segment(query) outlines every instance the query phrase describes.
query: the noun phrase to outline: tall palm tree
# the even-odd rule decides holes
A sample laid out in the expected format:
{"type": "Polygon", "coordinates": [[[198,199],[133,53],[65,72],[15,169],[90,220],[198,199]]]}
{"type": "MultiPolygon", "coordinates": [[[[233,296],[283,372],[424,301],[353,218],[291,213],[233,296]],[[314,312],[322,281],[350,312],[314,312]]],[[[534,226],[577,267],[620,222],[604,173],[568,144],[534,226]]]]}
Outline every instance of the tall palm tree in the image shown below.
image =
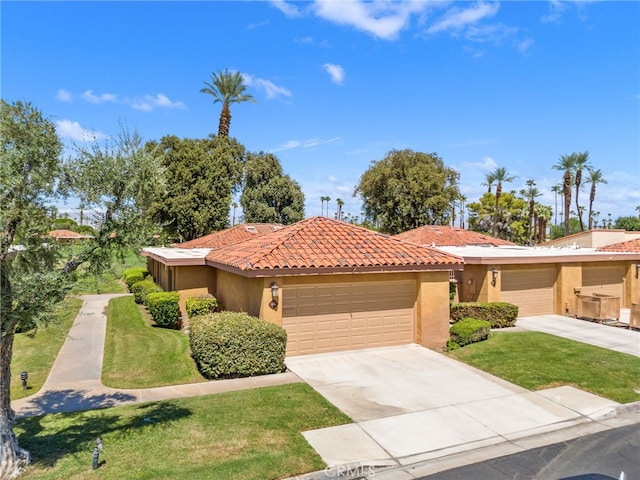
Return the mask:
{"type": "Polygon", "coordinates": [[[327,196],[325,197],[326,207],[326,215],[328,218],[329,214],[329,203],[331,199],[329,196],[327,196]]]}
{"type": "Polygon", "coordinates": [[[522,190],[521,193],[528,199],[529,203],[529,239],[532,243],[535,236],[536,228],[536,222],[534,222],[534,211],[536,203],[535,199],[541,195],[540,191],[536,188],[534,179],[530,179],[526,181],[527,189],[522,190]]]}
{"type": "Polygon", "coordinates": [[[558,184],[552,187],[551,190],[554,194],[555,205],[554,214],[555,216],[554,221],[554,225],[557,225],[557,213],[558,209],[557,200],[557,195],[562,193],[562,185],[558,184]]]}
{"type": "Polygon", "coordinates": [[[494,220],[492,228],[492,236],[495,236],[496,232],[497,223],[498,217],[498,213],[499,201],[502,191],[502,184],[511,182],[517,177],[513,176],[510,176],[507,171],[505,167],[497,167],[493,173],[488,174],[486,178],[488,183],[491,177],[496,184],[495,204],[494,215],[494,220]]]}
{"type": "Polygon", "coordinates": [[[569,235],[570,229],[569,223],[570,217],[571,193],[572,182],[575,162],[573,155],[562,155],[557,163],[551,168],[564,172],[563,176],[562,191],[564,202],[563,208],[564,216],[564,231],[565,235],[569,235]]]}
{"type": "Polygon", "coordinates": [[[344,202],[342,199],[338,198],[336,200],[338,208],[337,213],[337,218],[338,220],[342,220],[342,208],[344,204],[344,202]]]}
{"type": "Polygon", "coordinates": [[[550,207],[536,203],[535,208],[535,215],[537,219],[537,244],[543,243],[546,239],[546,235],[547,223],[552,217],[553,212],[552,212],[550,207]]]}
{"type": "Polygon", "coordinates": [[[236,214],[236,210],[238,206],[239,205],[235,202],[233,202],[231,206],[232,206],[233,210],[232,222],[232,226],[236,225],[235,224],[236,214]]]}
{"type": "Polygon", "coordinates": [[[491,193],[493,185],[494,184],[496,180],[495,176],[495,172],[492,172],[485,175],[485,181],[480,185],[487,186],[488,188],[487,193],[491,193]]]}
{"type": "Polygon", "coordinates": [[[582,181],[582,174],[583,168],[589,169],[588,161],[589,163],[589,151],[584,152],[571,154],[574,156],[575,180],[575,198],[576,208],[578,215],[580,226],[581,231],[584,231],[584,226],[582,218],[582,210],[579,204],[579,192],[582,181]]]}
{"type": "Polygon", "coordinates": [[[459,194],[460,206],[460,228],[464,228],[465,224],[465,219],[464,215],[465,209],[465,205],[467,201],[467,197],[463,194],[459,194]]]}
{"type": "Polygon", "coordinates": [[[205,86],[199,92],[214,96],[214,104],[219,102],[223,105],[220,115],[218,133],[218,137],[228,137],[231,119],[231,115],[229,106],[234,103],[248,102],[252,103],[256,103],[252,95],[244,93],[246,89],[242,75],[238,72],[231,72],[226,69],[224,71],[211,74],[211,82],[204,82],[205,86]]]}
{"type": "Polygon", "coordinates": [[[603,177],[601,170],[599,169],[588,168],[588,177],[586,183],[590,183],[591,185],[589,203],[589,210],[588,214],[589,222],[588,228],[590,231],[593,227],[593,203],[595,199],[596,191],[596,187],[598,183],[606,184],[607,182],[603,177]]]}
{"type": "Polygon", "coordinates": [[[326,200],[327,204],[330,199],[329,197],[325,196],[321,196],[321,215],[324,216],[324,203],[326,200]]]}

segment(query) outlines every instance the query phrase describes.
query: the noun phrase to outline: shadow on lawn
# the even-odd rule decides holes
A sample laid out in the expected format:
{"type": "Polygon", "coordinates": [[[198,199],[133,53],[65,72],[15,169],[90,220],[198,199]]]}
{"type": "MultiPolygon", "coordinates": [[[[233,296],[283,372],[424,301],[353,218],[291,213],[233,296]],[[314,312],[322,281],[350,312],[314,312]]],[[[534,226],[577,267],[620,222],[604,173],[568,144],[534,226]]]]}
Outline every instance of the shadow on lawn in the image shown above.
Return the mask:
{"type": "Polygon", "coordinates": [[[157,402],[133,405],[124,410],[104,409],[115,404],[133,398],[125,394],[87,396],[86,392],[67,390],[47,392],[36,400],[49,411],[55,406],[57,411],[64,413],[25,417],[17,420],[15,430],[21,447],[31,452],[33,465],[44,467],[52,467],[63,457],[84,452],[90,455],[94,448],[97,437],[119,432],[124,434],[143,428],[149,428],[190,416],[192,411],[171,401],[157,402]],[[78,408],[64,408],[68,405],[77,405],[83,404],[83,410],[92,409],[88,412],[69,412],[78,408]]]}

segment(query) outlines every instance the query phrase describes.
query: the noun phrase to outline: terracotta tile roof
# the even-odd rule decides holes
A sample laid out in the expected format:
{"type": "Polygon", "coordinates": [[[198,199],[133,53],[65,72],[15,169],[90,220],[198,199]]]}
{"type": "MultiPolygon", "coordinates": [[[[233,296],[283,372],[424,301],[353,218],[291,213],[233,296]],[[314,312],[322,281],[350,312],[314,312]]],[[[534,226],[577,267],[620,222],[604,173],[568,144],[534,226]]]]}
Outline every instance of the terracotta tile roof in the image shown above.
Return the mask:
{"type": "Polygon", "coordinates": [[[394,238],[401,239],[418,245],[439,246],[458,246],[481,245],[499,246],[500,245],[516,245],[512,242],[489,236],[476,232],[455,227],[447,226],[426,225],[421,227],[395,235],[394,238]]]}
{"type": "Polygon", "coordinates": [[[90,235],[86,235],[71,231],[69,230],[60,229],[56,230],[51,230],[47,235],[54,238],[63,239],[79,239],[94,238],[90,235]]]}
{"type": "Polygon", "coordinates": [[[628,241],[617,243],[597,248],[597,251],[617,252],[640,253],[640,238],[636,238],[628,241]]]}
{"type": "Polygon", "coordinates": [[[426,247],[419,247],[403,241],[343,222],[323,217],[313,217],[247,241],[210,252],[207,256],[207,263],[217,267],[225,266],[244,271],[291,270],[327,269],[349,271],[366,271],[370,270],[379,271],[460,269],[463,263],[460,257],[426,247]]]}
{"type": "Polygon", "coordinates": [[[240,224],[224,230],[213,232],[210,234],[188,241],[173,245],[175,247],[188,249],[195,248],[207,248],[218,249],[230,245],[242,242],[261,235],[273,232],[284,227],[280,224],[255,223],[253,224],[240,224]]]}

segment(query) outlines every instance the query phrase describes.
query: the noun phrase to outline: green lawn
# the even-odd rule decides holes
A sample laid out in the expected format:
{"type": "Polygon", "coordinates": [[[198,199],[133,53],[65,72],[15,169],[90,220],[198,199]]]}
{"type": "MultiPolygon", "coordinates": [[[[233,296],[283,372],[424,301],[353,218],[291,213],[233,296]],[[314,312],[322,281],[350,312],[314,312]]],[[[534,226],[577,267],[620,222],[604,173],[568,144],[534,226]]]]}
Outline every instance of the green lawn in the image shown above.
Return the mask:
{"type": "Polygon", "coordinates": [[[13,347],[13,356],[11,364],[12,379],[11,384],[11,399],[14,400],[35,394],[40,390],[48,375],[55,359],[83,303],[81,299],[69,297],[56,307],[55,320],[49,323],[46,327],[30,332],[16,334],[13,347]],[[23,370],[28,372],[28,389],[24,390],[21,385],[20,374],[23,370]]]}
{"type": "Polygon", "coordinates": [[[124,270],[135,267],[146,267],[146,258],[139,255],[137,251],[129,250],[122,258],[114,257],[112,260],[112,267],[109,272],[105,272],[97,277],[90,274],[82,267],[76,272],[76,281],[72,289],[72,293],[79,294],[112,293],[126,293],[127,289],[122,280],[124,270]]]}
{"type": "Polygon", "coordinates": [[[528,389],[537,390],[564,385],[571,385],[576,387],[621,403],[625,403],[640,400],[640,395],[633,390],[640,390],[640,358],[633,356],[539,332],[494,332],[487,341],[476,343],[448,353],[449,355],[468,364],[528,389]]]}
{"type": "Polygon", "coordinates": [[[109,302],[105,351],[102,375],[103,385],[116,388],[145,388],[207,381],[200,374],[190,354],[188,336],[179,331],[152,327],[143,315],[144,310],[134,302],[133,296],[114,298],[109,302]]]}
{"type": "Polygon", "coordinates": [[[20,444],[32,453],[33,463],[25,477],[31,479],[165,479],[188,480],[207,479],[262,480],[286,477],[322,469],[326,466],[300,433],[306,430],[348,423],[350,419],[340,412],[306,384],[299,383],[227,393],[69,414],[55,414],[19,420],[15,428],[20,444]],[[104,463],[95,471],[91,470],[92,453],[97,435],[102,437],[104,447],[99,460],[104,463]]]}

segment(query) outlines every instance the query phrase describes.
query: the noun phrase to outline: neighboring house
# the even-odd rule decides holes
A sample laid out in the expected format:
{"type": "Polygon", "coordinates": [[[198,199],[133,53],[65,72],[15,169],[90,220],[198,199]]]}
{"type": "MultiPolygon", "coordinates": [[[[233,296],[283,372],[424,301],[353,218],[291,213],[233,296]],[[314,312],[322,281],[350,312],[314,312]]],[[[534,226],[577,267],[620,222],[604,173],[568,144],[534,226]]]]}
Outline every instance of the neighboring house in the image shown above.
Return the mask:
{"type": "Polygon", "coordinates": [[[420,227],[394,237],[425,241],[423,245],[437,245],[439,249],[463,258],[465,263],[464,270],[455,276],[458,286],[458,301],[505,301],[519,306],[519,316],[550,314],[575,315],[577,294],[603,293],[619,296],[623,307],[630,308],[632,302],[638,302],[640,297],[640,283],[636,275],[640,258],[640,252],[631,248],[638,240],[627,241],[624,247],[583,248],[576,244],[581,238],[599,243],[616,238],[640,237],[640,232],[631,232],[607,230],[586,232],[582,237],[573,235],[564,246],[548,246],[551,242],[546,243],[543,247],[521,247],[513,245],[500,245],[501,240],[484,236],[481,243],[473,239],[476,233],[460,229],[452,232],[451,227],[420,227]]]}
{"type": "Polygon", "coordinates": [[[461,228],[449,226],[426,225],[395,235],[394,237],[420,245],[429,245],[434,247],[445,246],[458,246],[481,245],[493,246],[508,245],[516,245],[512,242],[461,228]]]}
{"type": "Polygon", "coordinates": [[[174,247],[187,249],[198,248],[219,248],[251,239],[252,238],[281,229],[284,226],[280,224],[256,223],[250,223],[246,224],[241,224],[188,241],[172,245],[174,247]]]}
{"type": "Polygon", "coordinates": [[[625,242],[629,240],[640,238],[640,232],[628,231],[620,229],[594,229],[566,236],[545,242],[540,246],[551,247],[570,247],[593,248],[597,248],[617,243],[625,242]]]}
{"type": "Polygon", "coordinates": [[[435,349],[444,349],[449,336],[449,272],[461,270],[464,265],[459,257],[428,247],[422,247],[353,225],[323,217],[314,217],[231,245],[191,250],[182,248],[145,248],[142,254],[148,256],[149,271],[165,289],[193,292],[208,292],[216,296],[225,309],[246,312],[284,327],[288,334],[288,354],[293,355],[389,345],[416,343],[435,349]]]}
{"type": "Polygon", "coordinates": [[[88,235],[82,234],[68,230],[61,229],[59,230],[51,230],[47,235],[59,241],[66,242],[71,242],[80,241],[92,238],[94,237],[92,235],[88,235]]]}

